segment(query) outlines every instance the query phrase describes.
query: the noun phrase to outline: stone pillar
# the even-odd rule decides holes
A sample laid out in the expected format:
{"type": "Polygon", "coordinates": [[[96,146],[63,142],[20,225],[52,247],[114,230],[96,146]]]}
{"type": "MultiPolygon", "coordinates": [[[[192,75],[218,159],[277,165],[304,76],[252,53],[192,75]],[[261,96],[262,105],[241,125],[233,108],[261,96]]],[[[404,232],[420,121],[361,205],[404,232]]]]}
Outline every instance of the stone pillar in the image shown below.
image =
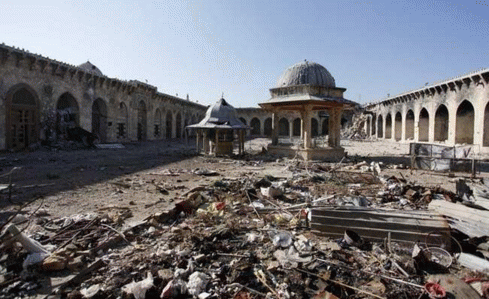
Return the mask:
{"type": "Polygon", "coordinates": [[[304,139],[303,146],[306,150],[311,148],[311,140],[312,142],[311,135],[311,115],[310,117],[311,108],[306,106],[305,110],[301,111],[301,131],[304,139]]]}
{"type": "Polygon", "coordinates": [[[450,103],[448,107],[449,112],[448,129],[448,141],[447,139],[448,144],[446,145],[455,145],[455,139],[456,125],[456,121],[457,107],[454,103],[450,103]]]}
{"type": "Polygon", "coordinates": [[[289,121],[289,137],[292,141],[293,135],[293,125],[294,121],[292,120],[293,121],[289,121]]]}
{"type": "Polygon", "coordinates": [[[328,112],[330,116],[329,121],[329,135],[328,142],[329,146],[334,148],[340,146],[340,142],[341,120],[341,108],[331,108],[328,112]]]}
{"type": "Polygon", "coordinates": [[[215,139],[214,155],[217,156],[217,154],[219,146],[219,138],[220,130],[216,130],[215,139]]]}
{"type": "Polygon", "coordinates": [[[401,111],[401,142],[405,141],[406,139],[406,114],[407,114],[405,105],[403,105],[403,109],[401,111]]]}
{"type": "Polygon", "coordinates": [[[203,134],[203,148],[204,154],[210,154],[209,145],[210,141],[209,139],[207,130],[205,130],[203,134]]]}
{"type": "Polygon", "coordinates": [[[278,145],[278,141],[279,125],[279,117],[277,111],[274,111],[272,114],[272,145],[278,145]]]}
{"type": "MultiPolygon", "coordinates": [[[[430,143],[434,143],[435,127],[435,112],[431,111],[429,111],[428,131],[428,142],[430,143]]],[[[431,108],[430,110],[432,110],[431,108]]]]}
{"type": "Polygon", "coordinates": [[[196,147],[197,153],[200,153],[200,146],[199,148],[200,143],[199,145],[200,139],[200,131],[198,128],[196,131],[196,147]]]}

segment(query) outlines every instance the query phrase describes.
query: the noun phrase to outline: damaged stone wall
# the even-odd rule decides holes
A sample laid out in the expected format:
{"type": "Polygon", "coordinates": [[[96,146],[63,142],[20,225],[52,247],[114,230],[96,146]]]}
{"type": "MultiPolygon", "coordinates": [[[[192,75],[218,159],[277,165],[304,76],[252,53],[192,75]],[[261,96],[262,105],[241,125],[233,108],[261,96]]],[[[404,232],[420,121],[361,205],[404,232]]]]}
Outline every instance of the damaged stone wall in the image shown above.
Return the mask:
{"type": "Polygon", "coordinates": [[[488,113],[489,89],[487,85],[489,81],[489,70],[486,69],[462,76],[388,98],[379,102],[365,105],[365,114],[368,118],[367,123],[369,135],[384,139],[403,142],[411,140],[417,142],[442,142],[448,145],[463,144],[472,144],[476,146],[476,150],[483,152],[489,152],[489,143],[483,140],[489,140],[488,133],[489,127],[485,126],[489,117],[488,113]]]}
{"type": "Polygon", "coordinates": [[[35,140],[23,141],[26,147],[30,144],[35,143],[46,136],[45,132],[41,132],[42,127],[52,122],[61,99],[68,96],[73,99],[72,104],[78,111],[77,121],[76,125],[88,131],[99,135],[103,134],[103,142],[137,141],[137,115],[138,109],[134,107],[133,101],[142,102],[146,105],[146,130],[145,134],[149,140],[166,138],[165,134],[154,135],[155,124],[167,124],[165,119],[155,121],[155,115],[173,115],[171,125],[175,131],[177,115],[181,119],[180,132],[174,131],[169,138],[183,137],[184,128],[185,124],[195,123],[204,116],[206,107],[191,101],[157,92],[156,87],[136,81],[124,81],[88,72],[84,69],[4,45],[0,45],[0,113],[0,150],[12,149],[12,139],[23,134],[17,127],[25,125],[17,123],[18,119],[7,117],[13,114],[18,115],[19,111],[24,111],[21,103],[16,105],[12,100],[16,93],[20,91],[29,95],[34,101],[29,109],[34,111],[29,121],[35,122],[35,140]],[[126,138],[118,138],[121,121],[121,113],[124,120],[126,132],[126,138]],[[101,128],[102,132],[92,132],[94,123],[101,128]],[[94,113],[94,108],[100,109],[94,113]],[[94,122],[94,117],[100,118],[94,122]]]}

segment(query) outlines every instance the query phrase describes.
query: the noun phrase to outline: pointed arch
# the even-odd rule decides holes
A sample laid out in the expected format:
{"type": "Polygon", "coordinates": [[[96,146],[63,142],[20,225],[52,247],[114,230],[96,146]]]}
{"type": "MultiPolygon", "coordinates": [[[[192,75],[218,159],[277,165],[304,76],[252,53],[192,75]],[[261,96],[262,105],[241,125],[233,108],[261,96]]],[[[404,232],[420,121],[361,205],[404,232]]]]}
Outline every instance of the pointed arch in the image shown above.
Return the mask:
{"type": "Polygon", "coordinates": [[[117,139],[121,139],[122,140],[127,139],[128,135],[127,136],[128,126],[128,112],[127,105],[123,102],[122,101],[119,105],[117,116],[117,139]]]}
{"type": "Polygon", "coordinates": [[[272,136],[272,119],[273,118],[269,117],[265,119],[264,126],[264,135],[268,137],[272,136]]]}
{"type": "Polygon", "coordinates": [[[238,119],[245,125],[247,125],[247,122],[245,118],[241,117],[238,119]]]}
{"type": "Polygon", "coordinates": [[[385,122],[385,139],[391,139],[392,137],[392,118],[390,113],[388,114],[387,114],[385,122]]]}
{"type": "Polygon", "coordinates": [[[261,127],[260,120],[257,118],[255,117],[251,120],[250,124],[251,128],[251,135],[260,135],[261,133],[261,127]]]}
{"type": "Polygon", "coordinates": [[[444,141],[448,140],[448,134],[449,116],[449,112],[446,106],[442,104],[437,108],[435,115],[434,122],[435,120],[434,133],[434,140],[437,141],[444,141]]]}
{"type": "Polygon", "coordinates": [[[161,121],[162,123],[161,116],[161,111],[158,107],[155,112],[154,121],[154,136],[157,140],[158,139],[161,137],[161,121]]]}
{"type": "Polygon", "coordinates": [[[284,117],[279,120],[279,136],[289,136],[289,120],[284,117]]]}
{"type": "Polygon", "coordinates": [[[322,135],[325,136],[329,134],[329,119],[327,118],[325,118],[322,123],[322,135]]]}
{"type": "Polygon", "coordinates": [[[92,105],[92,131],[98,138],[99,142],[105,143],[107,140],[107,127],[108,129],[107,122],[108,116],[107,106],[105,102],[102,98],[97,98],[92,105]]]}
{"type": "Polygon", "coordinates": [[[406,118],[405,135],[406,140],[414,140],[414,135],[415,129],[414,122],[415,116],[413,110],[409,109],[406,114],[406,118]]]}
{"type": "Polygon", "coordinates": [[[180,112],[178,112],[176,118],[175,124],[176,130],[176,138],[181,138],[182,136],[182,117],[180,112]]]}
{"type": "Polygon", "coordinates": [[[483,146],[489,146],[489,102],[488,102],[485,107],[484,114],[483,133],[483,146]]]}
{"type": "Polygon", "coordinates": [[[455,143],[473,144],[474,138],[474,121],[475,113],[473,105],[467,100],[464,100],[459,106],[457,110],[456,117],[456,126],[455,139],[455,143]]]}
{"type": "Polygon", "coordinates": [[[317,119],[315,118],[311,118],[311,137],[317,137],[319,134],[319,124],[317,119]]]}
{"type": "Polygon", "coordinates": [[[301,134],[301,119],[299,118],[295,118],[293,121],[293,136],[300,136],[301,134]]]}
{"type": "Polygon", "coordinates": [[[384,137],[383,134],[383,119],[382,115],[379,115],[377,121],[377,136],[378,138],[382,138],[384,137]]]}
{"type": "Polygon", "coordinates": [[[418,140],[424,142],[428,142],[429,140],[429,114],[427,109],[423,107],[421,111],[420,111],[418,127],[419,129],[419,133],[418,140]]]}
{"type": "Polygon", "coordinates": [[[39,102],[37,94],[33,88],[26,84],[21,83],[14,86],[8,91],[6,99],[7,114],[6,117],[6,144],[7,149],[18,150],[24,149],[39,140],[39,102]]]}
{"type": "Polygon", "coordinates": [[[400,112],[397,112],[395,115],[395,126],[394,131],[395,129],[395,135],[394,137],[396,141],[400,141],[402,138],[402,116],[400,112]]]}
{"type": "Polygon", "coordinates": [[[173,116],[171,112],[172,111],[168,111],[166,115],[166,137],[167,139],[171,139],[172,138],[173,124],[173,116]]]}

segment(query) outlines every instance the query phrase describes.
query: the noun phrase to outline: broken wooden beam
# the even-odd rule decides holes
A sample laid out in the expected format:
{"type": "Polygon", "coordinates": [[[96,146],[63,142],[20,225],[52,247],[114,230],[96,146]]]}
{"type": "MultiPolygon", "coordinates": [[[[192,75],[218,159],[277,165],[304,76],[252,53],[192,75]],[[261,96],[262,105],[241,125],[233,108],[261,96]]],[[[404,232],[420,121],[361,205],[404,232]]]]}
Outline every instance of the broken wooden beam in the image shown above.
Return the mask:
{"type": "Polygon", "coordinates": [[[425,242],[429,246],[435,246],[448,248],[451,243],[450,236],[450,229],[446,220],[438,214],[426,211],[405,211],[339,207],[329,208],[316,208],[311,210],[311,228],[316,234],[334,238],[340,238],[344,236],[345,230],[352,230],[359,234],[362,238],[373,241],[382,241],[390,235],[392,241],[408,243],[425,242]]]}

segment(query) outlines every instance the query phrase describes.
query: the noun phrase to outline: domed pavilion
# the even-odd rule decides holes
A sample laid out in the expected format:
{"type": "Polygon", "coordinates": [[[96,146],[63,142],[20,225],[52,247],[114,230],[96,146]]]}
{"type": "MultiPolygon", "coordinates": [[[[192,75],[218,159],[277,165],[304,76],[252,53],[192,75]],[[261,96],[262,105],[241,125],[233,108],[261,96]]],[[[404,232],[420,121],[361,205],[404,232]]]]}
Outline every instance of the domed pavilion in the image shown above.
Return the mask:
{"type": "Polygon", "coordinates": [[[335,79],[326,68],[319,64],[312,62],[305,61],[293,65],[285,70],[279,78],[275,87],[270,89],[271,97],[267,102],[259,103],[262,108],[272,113],[272,142],[268,147],[269,153],[283,156],[296,157],[306,160],[340,160],[344,155],[344,150],[340,145],[341,114],[344,109],[351,109],[357,104],[342,97],[347,88],[336,87],[335,79]],[[279,121],[281,114],[296,111],[300,113],[301,125],[301,138],[299,144],[284,144],[279,142],[279,121]],[[325,111],[329,117],[329,131],[327,143],[321,144],[320,140],[313,140],[311,133],[311,115],[313,111],[325,111]]]}
{"type": "Polygon", "coordinates": [[[223,97],[218,101],[209,107],[203,120],[196,124],[185,127],[191,130],[196,130],[196,146],[199,153],[217,156],[220,155],[233,155],[236,142],[238,150],[238,155],[244,154],[244,149],[245,133],[249,128],[238,119],[236,111],[223,97]]]}

